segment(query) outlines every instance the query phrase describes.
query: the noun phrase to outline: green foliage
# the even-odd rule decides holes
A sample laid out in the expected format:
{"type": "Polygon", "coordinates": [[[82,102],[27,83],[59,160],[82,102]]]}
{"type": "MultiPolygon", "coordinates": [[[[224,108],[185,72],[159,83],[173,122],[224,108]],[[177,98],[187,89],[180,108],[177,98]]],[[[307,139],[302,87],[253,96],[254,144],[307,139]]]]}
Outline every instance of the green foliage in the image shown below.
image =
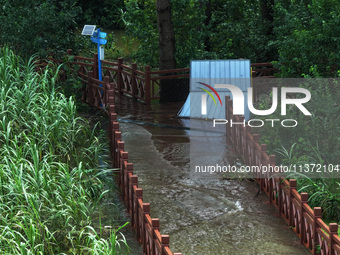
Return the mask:
{"type": "Polygon", "coordinates": [[[190,65],[190,60],[195,59],[203,59],[215,57],[217,55],[213,52],[209,52],[205,51],[205,47],[204,43],[206,39],[208,30],[204,24],[205,18],[204,12],[206,1],[191,1],[175,0],[171,1],[172,7],[172,19],[174,27],[176,44],[176,61],[178,67],[186,67],[190,65]]]}
{"type": "Polygon", "coordinates": [[[76,1],[70,0],[59,1],[51,0],[41,0],[23,3],[19,0],[12,1],[0,0],[0,21],[1,25],[0,34],[0,40],[2,45],[7,44],[11,46],[15,51],[27,56],[37,53],[42,56],[47,53],[51,52],[56,53],[60,52],[64,53],[66,49],[74,46],[75,40],[73,31],[76,26],[76,19],[81,10],[75,6],[76,1]]]}
{"type": "Polygon", "coordinates": [[[156,8],[155,1],[149,1],[127,0],[125,4],[126,11],[122,13],[122,19],[125,25],[126,32],[130,37],[138,39],[139,47],[137,51],[132,54],[132,59],[137,59],[139,63],[146,64],[153,66],[157,66],[159,57],[158,46],[158,35],[156,13],[156,8]]]}
{"type": "MultiPolygon", "coordinates": [[[[337,80],[319,79],[307,79],[299,85],[307,89],[311,92],[311,100],[304,105],[312,114],[312,116],[306,116],[300,112],[298,108],[293,105],[287,108],[287,114],[284,119],[295,119],[298,123],[297,127],[291,128],[282,127],[278,123],[274,128],[270,125],[266,125],[259,130],[262,135],[261,142],[268,144],[269,153],[273,153],[275,149],[282,147],[289,148],[296,142],[295,149],[299,152],[295,155],[298,158],[304,155],[313,155],[315,160],[319,160],[320,154],[323,161],[318,163],[329,163],[336,164],[340,156],[340,119],[339,115],[340,109],[340,88],[337,80]],[[315,148],[317,148],[317,154],[315,148]]],[[[256,108],[261,109],[269,109],[271,105],[271,96],[265,97],[257,104],[256,108]]],[[[256,116],[256,118],[263,119],[282,119],[280,105],[277,110],[272,114],[268,116],[256,116]]],[[[279,163],[288,163],[283,161],[279,158],[279,163]]]]}
{"type": "MultiPolygon", "coordinates": [[[[259,1],[225,1],[217,0],[209,2],[208,0],[200,1],[172,0],[172,21],[174,26],[176,42],[176,60],[178,67],[185,67],[189,66],[190,60],[197,59],[247,58],[253,61],[268,61],[268,53],[273,46],[268,41],[264,34],[268,27],[268,23],[262,20],[259,10],[259,1]],[[205,12],[209,6],[211,10],[211,16],[205,12]]],[[[137,52],[133,54],[133,58],[144,64],[149,64],[155,67],[158,65],[158,34],[155,1],[126,0],[125,5],[126,10],[122,15],[122,19],[125,24],[126,30],[130,37],[138,39],[140,46],[137,52]]]]}
{"type": "MultiPolygon", "coordinates": [[[[339,115],[340,109],[340,88],[338,80],[326,79],[306,79],[300,86],[308,89],[311,93],[311,100],[304,105],[312,114],[312,116],[306,116],[300,113],[297,107],[288,107],[286,119],[294,119],[298,121],[298,125],[293,128],[283,127],[277,124],[274,128],[269,125],[265,126],[259,130],[261,135],[260,143],[267,143],[269,153],[277,156],[277,165],[282,164],[288,166],[294,165],[298,167],[307,164],[319,164],[323,167],[332,164],[336,175],[331,175],[319,174],[313,178],[307,176],[305,172],[291,173],[287,178],[298,178],[298,183],[299,191],[309,193],[309,203],[311,207],[322,206],[323,210],[323,215],[326,219],[340,221],[340,195],[339,163],[340,153],[340,119],[339,115]]],[[[269,109],[272,101],[265,97],[260,102],[256,108],[261,109],[269,109]]],[[[256,116],[256,118],[271,119],[282,119],[279,108],[275,113],[270,116],[256,116]]],[[[317,72],[315,69],[310,72],[317,72]]]]}
{"type": "Polygon", "coordinates": [[[54,71],[49,67],[41,74],[37,74],[34,70],[33,56],[27,64],[7,48],[0,49],[0,205],[1,209],[0,228],[0,254],[107,254],[118,247],[112,247],[112,240],[99,240],[108,248],[102,251],[100,246],[94,245],[96,240],[85,237],[94,234],[90,214],[106,192],[100,177],[101,173],[98,168],[99,161],[106,153],[106,144],[101,141],[105,135],[99,131],[98,127],[91,130],[87,121],[77,116],[75,104],[72,98],[68,99],[62,94],[56,91],[56,83],[59,69],[54,71]]]}
{"type": "MultiPolygon", "coordinates": [[[[282,0],[276,1],[265,1],[261,0],[251,1],[244,0],[234,1],[210,0],[212,1],[173,0],[172,5],[172,20],[174,25],[176,41],[176,60],[179,67],[188,66],[191,59],[210,59],[243,58],[249,59],[253,62],[264,62],[276,60],[275,64],[280,70],[280,77],[299,77],[304,74],[312,76],[313,72],[309,67],[317,65],[319,77],[334,77],[339,67],[339,40],[338,35],[340,31],[340,3],[335,0],[309,1],[292,1],[288,3],[282,0]]],[[[144,64],[150,64],[156,68],[158,61],[158,37],[155,1],[125,0],[126,11],[122,15],[127,31],[132,38],[137,38],[140,44],[139,50],[133,56],[135,60],[144,64]]]]}
{"type": "Polygon", "coordinates": [[[340,32],[340,5],[339,1],[331,0],[322,0],[320,1],[293,1],[289,4],[286,4],[286,1],[277,1],[275,5],[275,24],[274,28],[277,38],[274,42],[278,49],[279,57],[277,65],[280,69],[280,73],[282,77],[300,77],[303,73],[311,75],[310,66],[318,66],[320,75],[327,77],[334,76],[339,68],[338,64],[340,60],[338,52],[340,43],[338,35],[340,32]]]}
{"type": "Polygon", "coordinates": [[[259,6],[260,1],[225,1],[220,0],[216,1],[213,1],[213,11],[212,20],[208,27],[209,33],[209,39],[212,46],[212,50],[217,54],[218,58],[242,58],[251,59],[252,62],[263,62],[273,60],[271,59],[267,59],[267,55],[270,50],[270,44],[267,42],[272,39],[265,35],[265,34],[269,24],[261,18],[259,6]]]}
{"type": "Polygon", "coordinates": [[[83,14],[79,22],[82,24],[97,24],[103,27],[109,29],[118,28],[124,25],[119,21],[121,21],[120,16],[121,14],[120,9],[124,8],[124,0],[105,0],[99,2],[95,0],[79,0],[77,4],[82,10],[83,14]]]}
{"type": "Polygon", "coordinates": [[[322,207],[323,211],[323,216],[327,221],[334,222],[334,221],[339,222],[340,220],[340,216],[339,212],[340,206],[340,178],[323,178],[313,179],[306,177],[298,179],[299,192],[305,192],[309,193],[309,204],[312,208],[315,207],[322,207]]]}

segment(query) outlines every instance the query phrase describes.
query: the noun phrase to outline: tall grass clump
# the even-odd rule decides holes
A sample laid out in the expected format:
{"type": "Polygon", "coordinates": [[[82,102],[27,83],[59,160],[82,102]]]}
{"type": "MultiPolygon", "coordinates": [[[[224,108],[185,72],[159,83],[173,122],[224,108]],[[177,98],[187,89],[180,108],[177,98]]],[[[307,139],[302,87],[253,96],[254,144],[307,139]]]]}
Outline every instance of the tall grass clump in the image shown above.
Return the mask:
{"type": "Polygon", "coordinates": [[[101,155],[105,154],[105,144],[100,142],[101,136],[98,127],[91,130],[86,120],[77,117],[75,104],[72,98],[67,98],[56,90],[56,83],[58,70],[47,69],[41,74],[35,73],[33,58],[26,63],[7,48],[0,48],[0,212],[0,254],[112,254],[111,251],[117,249],[116,240],[112,242],[112,237],[117,237],[116,231],[106,240],[99,236],[91,225],[91,212],[104,194],[103,185],[99,176],[98,166],[101,155]]]}

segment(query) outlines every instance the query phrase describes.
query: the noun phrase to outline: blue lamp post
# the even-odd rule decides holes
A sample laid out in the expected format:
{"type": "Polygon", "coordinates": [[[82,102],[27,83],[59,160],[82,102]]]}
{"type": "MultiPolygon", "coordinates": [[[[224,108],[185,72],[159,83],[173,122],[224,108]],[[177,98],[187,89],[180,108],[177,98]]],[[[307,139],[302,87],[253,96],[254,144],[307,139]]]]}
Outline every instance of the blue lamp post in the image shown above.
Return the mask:
{"type": "Polygon", "coordinates": [[[107,40],[105,39],[107,35],[108,34],[104,32],[100,32],[100,28],[98,28],[93,34],[91,37],[91,41],[95,43],[97,43],[98,59],[98,78],[101,82],[102,80],[102,73],[101,60],[104,58],[101,56],[103,52],[101,52],[101,45],[105,45],[107,42],[107,40]]]}
{"type": "Polygon", "coordinates": [[[90,35],[91,37],[91,41],[95,43],[97,43],[98,59],[98,78],[101,82],[102,80],[102,69],[101,60],[104,59],[104,50],[102,53],[101,49],[101,45],[105,45],[107,43],[107,39],[104,39],[107,37],[107,33],[103,32],[100,32],[100,28],[99,28],[96,30],[95,31],[96,27],[95,25],[85,25],[82,32],[82,35],[90,35]]]}

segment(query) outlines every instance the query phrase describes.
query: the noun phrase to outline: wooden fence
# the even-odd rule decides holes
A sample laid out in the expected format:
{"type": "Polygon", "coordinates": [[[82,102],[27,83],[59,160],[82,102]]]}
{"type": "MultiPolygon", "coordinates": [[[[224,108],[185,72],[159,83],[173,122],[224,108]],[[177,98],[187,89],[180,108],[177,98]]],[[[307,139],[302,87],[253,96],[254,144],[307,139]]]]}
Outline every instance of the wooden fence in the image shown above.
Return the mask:
{"type": "MultiPolygon", "coordinates": [[[[135,99],[138,99],[149,105],[153,99],[159,99],[160,97],[161,80],[179,78],[189,78],[189,68],[158,71],[152,71],[150,66],[145,66],[143,71],[137,69],[137,65],[135,62],[130,66],[124,64],[122,58],[119,58],[117,62],[102,61],[102,77],[107,76],[110,85],[118,95],[128,95],[135,99]]],[[[79,67],[77,71],[79,78],[85,83],[91,82],[94,78],[98,79],[98,55],[94,54],[93,58],[89,58],[77,56],[73,56],[71,64],[79,67]]],[[[87,93],[84,93],[84,99],[87,103],[87,93]]],[[[72,51],[68,50],[68,55],[72,56],[72,51]]],[[[96,101],[100,101],[99,97],[96,101]]]]}
{"type": "Polygon", "coordinates": [[[278,69],[273,67],[272,63],[271,62],[268,62],[264,63],[252,63],[251,65],[252,71],[252,75],[253,77],[270,78],[275,78],[274,74],[280,70],[278,69]]]}
{"type": "MultiPolygon", "coordinates": [[[[129,163],[128,154],[124,149],[124,144],[122,140],[114,104],[114,96],[118,93],[126,93],[135,98],[143,99],[147,102],[145,94],[141,94],[140,90],[133,89],[131,84],[136,84],[140,76],[144,75],[143,82],[143,88],[145,92],[145,84],[151,84],[151,76],[144,74],[160,74],[168,72],[148,72],[146,66],[146,72],[137,71],[135,64],[131,67],[123,65],[121,60],[116,63],[111,63],[103,68],[105,76],[102,82],[96,79],[96,71],[95,58],[73,57],[77,60],[72,63],[80,66],[78,72],[79,76],[87,85],[84,91],[84,99],[91,106],[107,110],[110,118],[109,131],[110,149],[115,168],[119,168],[118,184],[128,211],[131,217],[131,223],[136,230],[138,239],[142,245],[144,254],[178,255],[182,253],[172,253],[169,247],[169,235],[160,235],[159,224],[159,219],[152,219],[150,215],[150,203],[143,203],[143,190],[138,185],[138,176],[133,174],[133,164],[129,163]],[[117,83],[122,79],[121,84],[117,83]]],[[[308,193],[299,194],[296,189],[296,180],[286,180],[267,172],[257,179],[263,191],[268,195],[270,202],[274,204],[281,215],[298,236],[304,245],[315,254],[330,255],[340,255],[340,239],[337,234],[338,226],[335,222],[328,226],[321,220],[321,207],[311,209],[308,204],[308,193]]],[[[235,148],[238,154],[242,156],[246,164],[252,166],[268,165],[275,166],[275,155],[266,155],[266,144],[259,145],[259,135],[250,133],[250,126],[235,125],[231,128],[227,126],[228,138],[235,148]]],[[[243,122],[244,116],[233,115],[232,100],[227,96],[226,101],[226,119],[231,119],[235,122],[243,122]]],[[[174,74],[175,70],[169,70],[169,79],[183,76],[174,74]]]]}
{"type": "MultiPolygon", "coordinates": [[[[109,128],[108,132],[110,143],[110,151],[114,164],[114,168],[119,168],[118,183],[124,201],[131,218],[131,225],[135,228],[139,242],[142,244],[144,254],[151,255],[181,255],[181,253],[172,253],[169,247],[169,236],[160,234],[160,224],[159,219],[150,218],[150,204],[143,201],[143,189],[138,186],[138,176],[133,174],[133,164],[129,162],[129,158],[128,153],[125,149],[121,134],[117,120],[117,114],[115,113],[114,98],[114,89],[110,86],[109,79],[106,75],[104,79],[104,87],[97,86],[102,82],[91,77],[91,85],[89,88],[89,97],[93,98],[93,90],[97,91],[98,93],[103,92],[101,103],[108,106],[109,122],[109,128]]],[[[96,103],[98,107],[97,101],[89,101],[96,103]]]]}
{"type": "MultiPolygon", "coordinates": [[[[280,214],[298,236],[302,244],[315,254],[328,255],[340,255],[340,239],[338,235],[338,225],[335,223],[330,223],[328,227],[323,221],[321,217],[323,210],[319,207],[314,207],[314,211],[308,204],[308,193],[303,193],[299,194],[296,189],[298,183],[293,179],[287,180],[273,173],[257,173],[257,180],[261,188],[267,195],[270,201],[278,210],[280,214]]],[[[269,166],[275,167],[275,155],[267,155],[266,151],[268,147],[264,144],[259,145],[259,135],[250,133],[250,126],[234,125],[231,127],[227,125],[227,138],[234,147],[237,152],[243,159],[247,166],[269,166]]],[[[226,119],[243,123],[245,116],[233,115],[232,101],[228,95],[226,98],[226,119]]]]}
{"type": "MultiPolygon", "coordinates": [[[[190,68],[155,71],[151,71],[151,66],[145,66],[143,71],[137,69],[137,64],[134,63],[130,66],[124,64],[122,58],[119,58],[117,62],[102,61],[102,77],[107,76],[108,78],[108,82],[118,95],[127,95],[135,99],[138,99],[146,104],[150,104],[151,100],[160,98],[161,81],[164,80],[182,78],[189,78],[190,68]]],[[[88,84],[94,81],[93,78],[98,79],[98,55],[94,54],[92,58],[77,56],[72,56],[72,50],[68,50],[67,53],[70,57],[72,59],[71,64],[78,67],[77,74],[83,83],[88,84]]],[[[251,64],[253,77],[269,78],[273,78],[274,73],[278,71],[278,69],[274,68],[270,62],[266,63],[255,63],[251,64]]],[[[91,94],[91,98],[87,97],[89,91],[84,91],[83,95],[83,99],[86,103],[89,100],[94,100],[98,103],[101,101],[100,94],[96,93],[91,94]]],[[[262,88],[254,88],[254,95],[262,88]]]]}

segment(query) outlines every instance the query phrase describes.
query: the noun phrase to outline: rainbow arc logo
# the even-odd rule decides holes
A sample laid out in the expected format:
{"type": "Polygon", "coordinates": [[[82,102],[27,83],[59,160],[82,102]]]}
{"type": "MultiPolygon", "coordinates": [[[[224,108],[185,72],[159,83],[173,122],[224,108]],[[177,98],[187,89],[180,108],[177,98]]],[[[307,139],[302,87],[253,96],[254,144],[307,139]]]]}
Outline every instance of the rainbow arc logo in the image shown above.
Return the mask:
{"type": "MultiPolygon", "coordinates": [[[[222,106],[223,106],[222,101],[219,95],[215,89],[211,86],[207,84],[201,82],[197,82],[197,83],[202,85],[206,87],[212,91],[217,97],[221,105],[222,106]]],[[[206,97],[206,96],[204,93],[202,96],[202,115],[207,115],[206,97]]],[[[217,103],[212,93],[208,90],[204,88],[199,87],[199,89],[205,92],[211,97],[214,102],[215,106],[217,106],[217,103]]]]}

